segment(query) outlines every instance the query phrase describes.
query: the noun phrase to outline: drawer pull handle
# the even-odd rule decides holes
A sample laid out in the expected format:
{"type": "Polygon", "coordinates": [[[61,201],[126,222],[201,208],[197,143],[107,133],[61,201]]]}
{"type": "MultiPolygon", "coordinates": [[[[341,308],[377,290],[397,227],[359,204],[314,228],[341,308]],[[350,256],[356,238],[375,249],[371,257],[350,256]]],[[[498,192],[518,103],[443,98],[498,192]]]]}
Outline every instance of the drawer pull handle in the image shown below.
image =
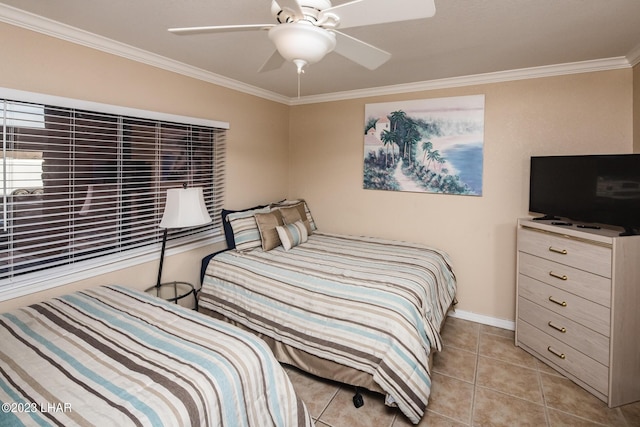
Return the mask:
{"type": "Polygon", "coordinates": [[[555,273],[552,270],[551,272],[550,270],[549,275],[553,277],[564,281],[568,280],[568,276],[564,275],[562,275],[555,273]]]}
{"type": "Polygon", "coordinates": [[[556,300],[553,296],[550,296],[549,298],[549,302],[550,301],[561,306],[566,307],[567,305],[568,304],[564,301],[560,301],[556,300]]]}
{"type": "Polygon", "coordinates": [[[559,327],[555,325],[550,321],[548,322],[548,326],[549,326],[554,329],[562,333],[566,333],[566,331],[567,331],[565,327],[559,327]]]}
{"type": "Polygon", "coordinates": [[[548,346],[548,351],[555,355],[556,356],[561,359],[565,359],[566,357],[564,353],[561,353],[555,350],[550,346],[548,346]]]}
{"type": "Polygon", "coordinates": [[[568,253],[566,249],[558,249],[551,246],[549,247],[549,251],[565,255],[568,253]]]}

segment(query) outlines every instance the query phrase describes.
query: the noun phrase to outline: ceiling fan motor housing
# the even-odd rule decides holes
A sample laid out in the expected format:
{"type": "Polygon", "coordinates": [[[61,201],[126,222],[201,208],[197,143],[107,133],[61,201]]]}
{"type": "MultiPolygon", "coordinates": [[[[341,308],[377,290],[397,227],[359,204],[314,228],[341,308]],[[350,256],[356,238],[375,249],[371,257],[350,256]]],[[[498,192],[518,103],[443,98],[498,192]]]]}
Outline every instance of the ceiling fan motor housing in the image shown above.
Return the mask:
{"type": "MultiPolygon", "coordinates": [[[[315,24],[318,18],[318,14],[323,10],[331,7],[332,5],[329,0],[299,0],[298,3],[303,13],[304,17],[303,19],[315,24]]],[[[300,19],[293,11],[285,7],[282,7],[274,0],[271,6],[271,13],[279,23],[287,23],[294,22],[300,19]]]]}

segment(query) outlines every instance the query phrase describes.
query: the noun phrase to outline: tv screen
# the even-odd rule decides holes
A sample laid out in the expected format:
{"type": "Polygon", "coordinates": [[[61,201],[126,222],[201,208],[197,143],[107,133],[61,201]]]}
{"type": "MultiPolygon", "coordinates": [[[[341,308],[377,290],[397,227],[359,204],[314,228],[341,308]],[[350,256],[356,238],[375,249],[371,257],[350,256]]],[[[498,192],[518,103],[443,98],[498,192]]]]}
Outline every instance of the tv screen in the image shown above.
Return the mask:
{"type": "Polygon", "coordinates": [[[541,156],[531,157],[529,212],[544,214],[547,218],[560,217],[582,222],[598,223],[624,227],[627,232],[640,229],[640,154],[620,155],[541,156]]]}

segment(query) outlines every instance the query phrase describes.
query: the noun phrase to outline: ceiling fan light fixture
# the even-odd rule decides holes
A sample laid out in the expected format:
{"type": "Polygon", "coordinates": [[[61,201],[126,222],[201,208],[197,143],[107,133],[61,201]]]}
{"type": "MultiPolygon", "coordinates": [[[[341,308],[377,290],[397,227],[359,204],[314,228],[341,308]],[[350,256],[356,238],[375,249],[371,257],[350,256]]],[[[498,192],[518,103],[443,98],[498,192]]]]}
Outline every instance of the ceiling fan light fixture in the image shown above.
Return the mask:
{"type": "Polygon", "coordinates": [[[271,12],[277,23],[267,24],[223,25],[200,27],[172,28],[168,30],[175,34],[181,35],[270,29],[267,34],[277,49],[259,69],[259,72],[274,70],[281,67],[285,62],[292,62],[297,67],[299,76],[306,65],[317,63],[332,51],[370,70],[375,70],[391,58],[392,54],[342,32],[343,29],[427,18],[435,14],[434,0],[341,0],[339,5],[333,6],[331,0],[271,0],[271,12]]]}
{"type": "Polygon", "coordinates": [[[295,22],[277,25],[271,28],[268,33],[270,39],[272,40],[281,56],[286,60],[298,64],[302,62],[306,64],[312,64],[318,62],[324,58],[324,56],[334,50],[336,45],[336,36],[331,32],[308,23],[302,22],[295,22]]]}

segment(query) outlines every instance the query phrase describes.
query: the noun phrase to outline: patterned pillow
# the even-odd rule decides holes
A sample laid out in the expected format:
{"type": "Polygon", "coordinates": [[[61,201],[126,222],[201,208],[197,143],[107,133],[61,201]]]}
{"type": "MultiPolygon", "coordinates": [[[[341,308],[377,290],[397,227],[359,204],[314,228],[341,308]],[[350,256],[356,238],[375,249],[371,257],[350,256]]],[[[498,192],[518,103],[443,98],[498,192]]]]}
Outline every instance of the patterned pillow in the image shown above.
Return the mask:
{"type": "Polygon", "coordinates": [[[259,231],[263,250],[268,251],[282,244],[275,227],[284,225],[282,215],[279,210],[275,210],[269,213],[256,213],[255,218],[259,231]]]}
{"type": "Polygon", "coordinates": [[[308,236],[306,227],[301,220],[294,223],[282,226],[277,226],[276,229],[282,243],[282,245],[286,251],[307,241],[308,236]]]}
{"type": "Polygon", "coordinates": [[[308,235],[312,234],[317,228],[307,204],[304,200],[300,199],[301,200],[286,201],[274,204],[271,204],[272,208],[278,208],[282,211],[284,223],[287,224],[291,224],[299,219],[302,220],[306,227],[308,235]],[[299,214],[299,216],[295,214],[296,210],[299,214]]]}
{"type": "Polygon", "coordinates": [[[234,213],[260,209],[269,206],[267,205],[259,205],[253,207],[239,210],[235,210],[221,209],[221,217],[226,241],[228,249],[235,249],[235,243],[233,234],[233,230],[227,218],[228,215],[234,213]]]}
{"type": "Polygon", "coordinates": [[[267,207],[266,207],[261,209],[232,213],[227,215],[227,220],[230,224],[233,231],[235,246],[236,251],[245,251],[260,247],[262,244],[259,230],[254,215],[257,213],[267,213],[271,210],[267,207]]]}

